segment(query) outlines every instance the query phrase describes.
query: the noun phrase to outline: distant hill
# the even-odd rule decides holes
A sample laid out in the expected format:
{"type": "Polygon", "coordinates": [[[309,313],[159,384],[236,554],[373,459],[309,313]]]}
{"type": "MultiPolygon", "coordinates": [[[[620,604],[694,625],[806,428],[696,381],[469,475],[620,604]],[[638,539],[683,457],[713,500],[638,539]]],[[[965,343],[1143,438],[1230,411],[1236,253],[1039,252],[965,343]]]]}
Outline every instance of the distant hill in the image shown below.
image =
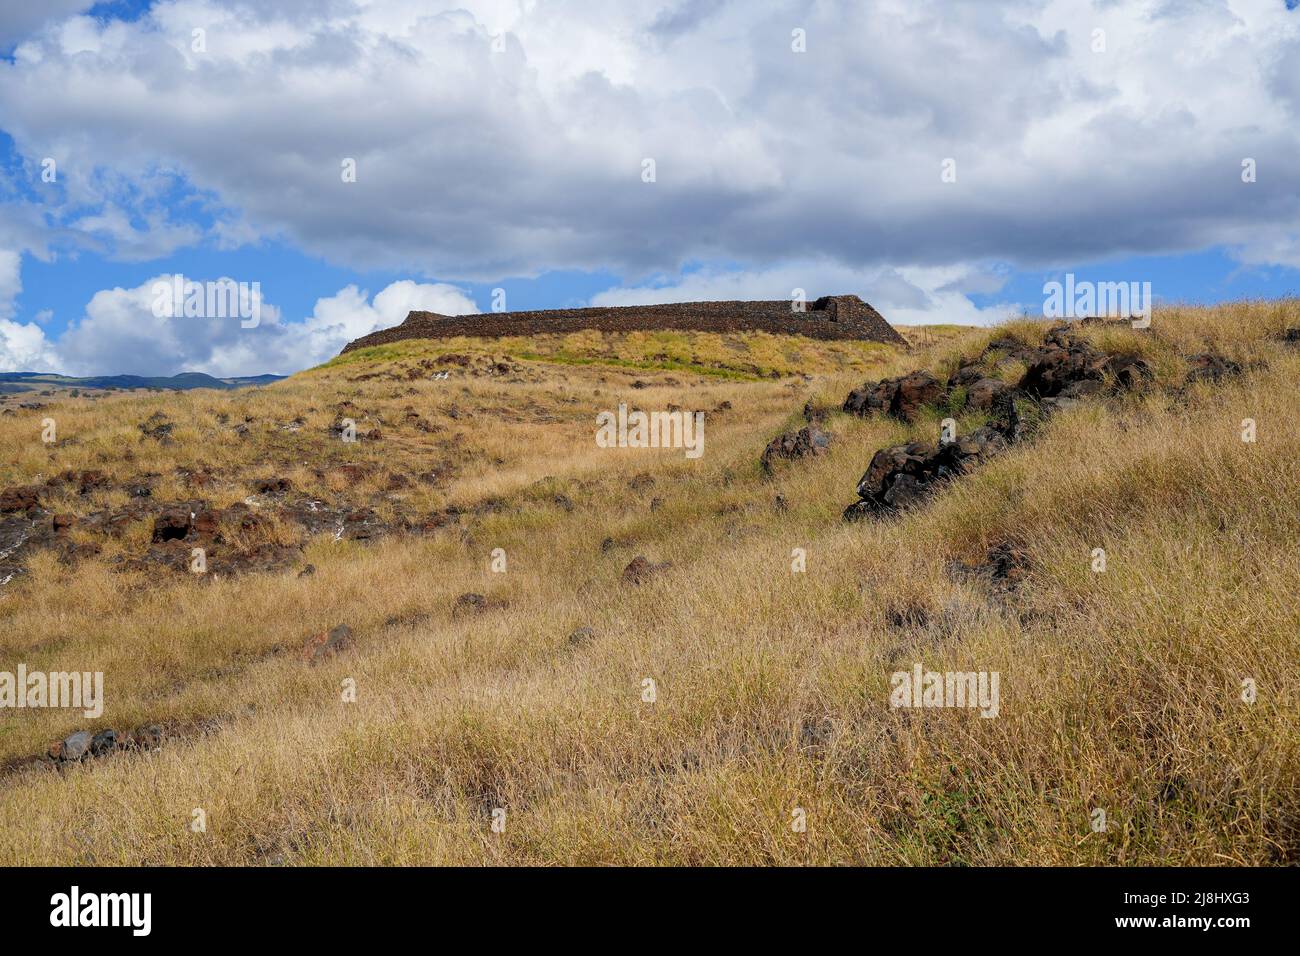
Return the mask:
{"type": "Polygon", "coordinates": [[[51,388],[124,389],[149,389],[188,390],[198,388],[210,388],[224,390],[268,384],[282,379],[285,376],[267,374],[254,376],[220,378],[198,372],[188,372],[170,376],[149,376],[123,375],[76,377],[48,373],[26,372],[0,373],[0,394],[51,388]]]}

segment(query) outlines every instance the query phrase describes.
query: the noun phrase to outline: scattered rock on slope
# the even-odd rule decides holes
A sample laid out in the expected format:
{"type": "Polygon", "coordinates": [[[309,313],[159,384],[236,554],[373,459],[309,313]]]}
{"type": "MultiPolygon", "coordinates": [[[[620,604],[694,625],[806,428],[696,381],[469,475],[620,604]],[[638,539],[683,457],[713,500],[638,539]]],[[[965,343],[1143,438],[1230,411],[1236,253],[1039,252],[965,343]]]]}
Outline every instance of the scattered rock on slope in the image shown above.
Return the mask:
{"type": "Polygon", "coordinates": [[[948,572],[955,579],[961,581],[981,581],[998,591],[1013,591],[1023,582],[1030,568],[1029,555],[1015,543],[1004,541],[991,547],[984,562],[973,565],[958,561],[949,562],[948,572]]]}
{"type": "Polygon", "coordinates": [[[76,731],[51,745],[45,753],[45,758],[56,763],[78,762],[89,757],[94,758],[104,757],[123,750],[154,750],[161,745],[164,735],[163,728],[155,723],[138,728],[134,733],[106,729],[93,734],[86,730],[76,731]]]}
{"type": "Polygon", "coordinates": [[[64,739],[58,746],[59,759],[70,761],[76,761],[85,756],[89,751],[93,736],[87,731],[82,730],[73,733],[64,739]]]}
{"type": "Polygon", "coordinates": [[[1243,370],[1241,365],[1220,355],[1212,353],[1203,353],[1188,357],[1188,362],[1191,367],[1186,377],[1185,384],[1190,385],[1200,381],[1217,382],[1226,377],[1238,374],[1243,370]]]}
{"type": "Polygon", "coordinates": [[[1044,345],[1033,353],[1031,363],[1017,388],[1036,399],[1054,398],[1077,399],[1101,392],[1107,375],[1111,374],[1118,389],[1133,389],[1154,377],[1150,367],[1139,357],[1121,353],[1109,354],[1078,338],[1072,326],[1052,328],[1047,334],[1044,345]]]}
{"type": "Polygon", "coordinates": [[[292,483],[286,478],[275,476],[256,480],[253,484],[254,492],[258,494],[284,494],[292,490],[292,483]]]}
{"type": "Polygon", "coordinates": [[[0,491],[0,512],[15,512],[26,511],[40,507],[40,490],[38,486],[29,485],[27,486],[12,486],[0,491]]]}
{"type": "Polygon", "coordinates": [[[155,520],[152,535],[152,541],[156,543],[175,540],[183,540],[188,534],[191,527],[191,516],[189,511],[178,508],[170,508],[158,515],[155,520]]]}
{"type": "Polygon", "coordinates": [[[323,631],[309,638],[303,647],[303,659],[313,664],[333,657],[345,650],[352,648],[355,644],[353,632],[347,624],[340,624],[328,631],[323,631]]]}
{"type": "Polygon", "coordinates": [[[656,575],[670,568],[672,562],[663,562],[657,563],[651,562],[643,556],[637,556],[625,568],[622,575],[624,582],[634,585],[639,585],[649,580],[656,575]]]}
{"type": "Polygon", "coordinates": [[[968,386],[966,397],[966,407],[979,410],[991,410],[998,402],[1011,394],[1013,390],[1005,383],[997,379],[987,378],[980,378],[968,386]]]}
{"type": "Polygon", "coordinates": [[[574,647],[583,646],[590,643],[595,639],[595,633],[592,627],[584,626],[573,631],[568,637],[568,643],[574,647]]]}
{"type": "Polygon", "coordinates": [[[959,475],[1005,450],[1010,441],[1011,425],[987,425],[938,447],[920,442],[886,448],[877,452],[857,486],[859,501],[849,506],[844,513],[845,520],[858,520],[864,517],[895,512],[923,501],[943,482],[959,475]]]}
{"type": "Polygon", "coordinates": [[[93,491],[108,487],[110,483],[107,475],[102,470],[84,470],[80,471],[69,469],[46,481],[46,487],[53,489],[69,486],[82,496],[88,495],[93,491]]]}
{"type": "Polygon", "coordinates": [[[175,425],[169,421],[166,415],[161,412],[155,412],[143,423],[138,426],[142,434],[142,438],[152,438],[166,445],[172,444],[174,440],[170,437],[175,425]]]}
{"type": "Polygon", "coordinates": [[[1046,344],[1036,352],[1033,360],[1019,384],[1020,389],[1031,396],[1039,398],[1078,398],[1097,392],[1102,388],[1108,356],[1087,343],[1074,340],[1062,330],[1049,332],[1046,344]]]}
{"type": "Polygon", "coordinates": [[[867,384],[851,392],[843,405],[843,412],[863,416],[874,412],[890,414],[906,422],[913,420],[921,406],[937,401],[944,393],[944,386],[927,371],[918,370],[900,377],[867,384]]]}
{"type": "Polygon", "coordinates": [[[797,431],[783,434],[772,440],[766,447],[760,459],[761,466],[765,474],[771,474],[773,461],[778,459],[789,460],[813,456],[820,456],[828,450],[832,437],[829,433],[824,432],[815,424],[811,424],[797,431]]]}
{"type": "Polygon", "coordinates": [[[507,605],[505,601],[489,598],[479,593],[464,593],[459,596],[453,604],[452,615],[454,619],[467,614],[476,614],[485,613],[491,610],[505,608],[507,605]]]}

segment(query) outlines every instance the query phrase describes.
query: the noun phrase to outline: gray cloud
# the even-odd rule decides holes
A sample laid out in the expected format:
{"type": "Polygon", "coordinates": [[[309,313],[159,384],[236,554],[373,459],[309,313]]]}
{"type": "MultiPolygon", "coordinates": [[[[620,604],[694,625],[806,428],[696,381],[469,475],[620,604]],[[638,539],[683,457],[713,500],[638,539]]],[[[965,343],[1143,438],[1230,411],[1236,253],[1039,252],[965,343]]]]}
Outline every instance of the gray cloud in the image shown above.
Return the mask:
{"type": "MultiPolygon", "coordinates": [[[[1032,267],[1131,253],[1167,253],[1233,241],[1254,259],[1292,256],[1300,201],[1300,129],[1295,120],[1300,20],[1278,3],[937,2],[549,4],[466,3],[443,11],[429,3],[297,3],[273,12],[197,0],[177,0],[140,22],[103,29],[85,20],[47,27],[0,70],[0,116],[26,157],[61,156],[70,204],[120,206],[124,184],[145,181],[157,168],[181,173],[225,208],[213,230],[224,242],[279,235],[337,263],[475,280],[564,268],[608,268],[642,279],[697,261],[739,262],[761,271],[788,261],[834,261],[847,269],[936,268],[992,260],[1032,267]],[[1247,155],[1259,162],[1259,182],[1242,184],[1239,165],[1247,155]],[[342,183],[340,162],[355,157],[359,181],[342,183]],[[940,163],[956,160],[957,182],[940,182],[940,163]],[[807,53],[790,51],[795,28],[807,31],[807,53]],[[206,29],[206,53],[190,50],[195,26],[206,29]],[[656,161],[657,182],[640,181],[645,157],[656,161]],[[1094,30],[1104,30],[1105,51],[1093,52],[1094,30]]],[[[156,248],[98,208],[92,237],[127,256],[156,248]]],[[[192,240],[190,223],[161,199],[147,230],[165,248],[192,240]]]]}
{"type": "Polygon", "coordinates": [[[20,1],[0,6],[0,53],[5,52],[14,44],[49,22],[90,9],[94,4],[94,0],[36,0],[29,2],[20,1]]]}

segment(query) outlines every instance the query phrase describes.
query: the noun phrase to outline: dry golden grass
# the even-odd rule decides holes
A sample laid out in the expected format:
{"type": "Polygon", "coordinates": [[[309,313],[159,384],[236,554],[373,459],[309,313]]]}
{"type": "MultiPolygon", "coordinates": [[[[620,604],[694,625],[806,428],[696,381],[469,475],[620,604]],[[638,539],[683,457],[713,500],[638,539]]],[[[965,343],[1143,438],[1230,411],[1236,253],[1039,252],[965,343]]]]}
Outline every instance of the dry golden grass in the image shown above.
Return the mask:
{"type": "MultiPolygon", "coordinates": [[[[259,391],[77,400],[0,421],[6,485],[73,468],[103,468],[120,481],[150,470],[176,483],[155,498],[193,496],[174,469],[207,467],[216,477],[203,495],[224,504],[244,499],[253,477],[284,474],[305,492],[418,511],[501,498],[504,506],[432,535],[362,545],[320,537],[305,547],[315,575],[261,574],[218,580],[113,571],[110,553],[70,568],[41,553],[28,574],[0,590],[0,668],[103,670],[108,704],[97,722],[70,711],[0,711],[0,762],[36,753],[69,731],[162,722],[181,730],[160,749],[0,776],[1,864],[1220,864],[1296,863],[1300,856],[1300,721],[1294,677],[1298,658],[1300,353],[1274,341],[1300,310],[1289,302],[1158,310],[1151,335],[1099,328],[1089,334],[1148,356],[1163,386],[1150,394],[1085,404],[907,517],[845,526],[839,515],[876,448],[936,431],[940,411],[913,426],[830,415],[831,454],[783,466],[765,482],[757,458],[768,439],[796,423],[805,400],[835,407],[860,381],[922,367],[945,370],[1005,329],[952,332],[909,355],[758,336],[728,344],[701,336],[612,342],[595,334],[546,343],[403,342],[382,356],[352,356],[259,391]],[[622,401],[645,409],[734,407],[707,416],[705,455],[596,448],[593,415],[622,401]],[[890,710],[889,675],[919,662],[928,669],[1001,672],[1001,712],[890,710]],[[1014,542],[1031,560],[1026,584],[1007,596],[951,574],[951,562],[979,563],[1000,542],[1014,542]],[[448,352],[516,358],[518,374],[412,380],[387,374],[448,352]],[[362,459],[410,475],[449,459],[458,469],[445,485],[386,492],[383,477],[331,486],[331,467],[362,459]],[[1188,354],[1213,348],[1257,367],[1235,379],[1173,395],[1188,354]],[[358,647],[315,667],[297,653],[309,635],[343,621],[355,630],[358,647]],[[381,441],[343,446],[326,431],[346,399],[361,430],[380,422],[381,441]],[[638,553],[674,566],[641,588],[621,583],[621,569],[638,553]],[[136,425],[158,409],[176,423],[172,447],[141,439],[136,425]],[[509,606],[453,618],[452,601],[472,590],[509,606]],[[54,415],[67,445],[40,444],[39,417],[54,415]],[[400,424],[408,403],[436,429],[424,433],[400,424]],[[572,647],[566,637],[580,625],[595,630],[591,642],[572,647]],[[791,549],[807,549],[807,573],[791,573],[791,549]],[[255,418],[246,439],[217,422],[255,418]],[[1239,440],[1243,418],[1257,421],[1257,443],[1239,440]],[[1095,547],[1107,549],[1107,573],[1090,570],[1095,547]],[[1092,809],[1106,809],[1107,832],[1091,832],[1092,809]],[[506,550],[508,571],[490,571],[492,549],[506,550]],[[190,831],[194,808],[207,812],[207,832],[190,831]],[[1258,700],[1241,700],[1245,677],[1258,682],[1258,700]],[[807,811],[807,832],[791,829],[793,809],[807,811]],[[656,483],[637,493],[627,483],[644,472],[656,483]],[[356,703],[340,700],[344,680],[356,681],[356,703]],[[504,833],[491,829],[493,809],[506,810],[504,833]],[[303,416],[296,433],[275,426],[303,416]]],[[[60,502],[72,511],[112,503],[94,496],[60,502]]],[[[1014,334],[1041,335],[1041,325],[1017,322],[1014,334]]]]}

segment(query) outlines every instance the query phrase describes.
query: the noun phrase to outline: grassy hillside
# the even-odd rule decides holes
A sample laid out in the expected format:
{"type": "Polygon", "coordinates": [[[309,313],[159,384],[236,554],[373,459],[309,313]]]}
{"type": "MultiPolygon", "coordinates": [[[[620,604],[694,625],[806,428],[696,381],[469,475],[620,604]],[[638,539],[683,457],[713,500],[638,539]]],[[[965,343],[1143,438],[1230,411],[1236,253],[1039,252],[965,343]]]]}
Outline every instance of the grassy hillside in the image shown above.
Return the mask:
{"type": "Polygon", "coordinates": [[[0,486],[37,484],[67,469],[103,471],[103,487],[47,489],[43,507],[82,518],[129,505],[131,484],[149,481],[151,502],[243,506],[266,520],[228,523],[214,562],[251,556],[250,572],[193,575],[149,559],[151,520],[128,523],[115,538],[75,525],[68,536],[87,549],[38,548],[0,593],[0,670],[103,670],[108,704],[98,721],[67,710],[0,711],[0,864],[620,863],[765,864],[1294,864],[1300,860],[1300,721],[1295,674],[1300,653],[1299,350],[1279,337],[1300,322],[1300,305],[1284,302],[1156,311],[1150,333],[1106,327],[1085,332],[1100,345],[1145,356],[1157,379],[1140,393],[1088,400],[1051,417],[1036,435],[901,517],[846,525],[840,515],[877,448],[936,435],[946,408],[930,408],[913,423],[840,414],[845,393],[866,381],[926,367],[943,377],[998,335],[1042,338],[1034,323],[913,338],[914,351],[766,336],[586,335],[544,340],[405,342],[356,352],[263,389],[64,401],[0,419],[0,486]],[[706,453],[692,462],[679,450],[599,449],[593,439],[595,414],[619,405],[706,411],[706,453]],[[890,675],[920,663],[925,669],[1000,673],[1000,712],[890,709],[890,675]],[[163,726],[163,745],[68,764],[29,761],[72,730],[163,726]],[[800,426],[805,402],[828,409],[829,453],[761,471],[758,456],[777,433],[800,426]],[[373,536],[304,532],[283,514],[308,502],[333,513],[366,508],[373,536]],[[1189,355],[1212,350],[1242,364],[1244,374],[1184,387],[1189,355]],[[303,643],[340,623],[351,627],[356,646],[315,664],[304,661],[303,643]],[[967,572],[1012,549],[1024,574],[1014,586],[967,572]],[[637,555],[672,565],[637,587],[622,572],[637,555]],[[290,549],[290,566],[256,570],[266,547],[290,549]],[[344,443],[331,427],[349,417],[362,440],[344,443]],[[45,416],[58,421],[58,444],[39,440],[45,416]],[[467,591],[485,597],[478,610],[455,607],[467,591]],[[258,491],[266,478],[287,478],[289,491],[258,491]],[[792,573],[792,549],[806,552],[806,572],[792,573]],[[1094,548],[1106,549],[1107,571],[1093,572],[1094,548]],[[1245,418],[1256,422],[1257,441],[1240,440],[1245,418]]]}

